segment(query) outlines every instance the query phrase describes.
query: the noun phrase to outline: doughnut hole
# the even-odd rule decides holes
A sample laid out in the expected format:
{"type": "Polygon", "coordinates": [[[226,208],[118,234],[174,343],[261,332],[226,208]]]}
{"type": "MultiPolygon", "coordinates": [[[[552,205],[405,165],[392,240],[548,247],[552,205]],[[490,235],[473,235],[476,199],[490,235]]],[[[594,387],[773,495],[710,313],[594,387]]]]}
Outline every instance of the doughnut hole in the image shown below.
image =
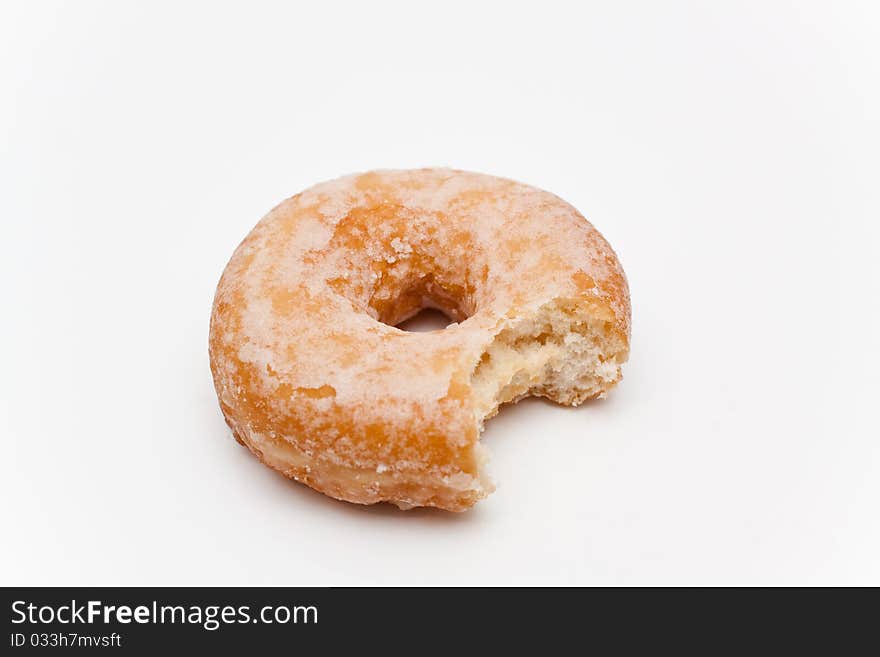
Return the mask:
{"type": "Polygon", "coordinates": [[[465,291],[465,287],[458,285],[454,286],[441,284],[433,274],[423,274],[394,296],[395,289],[390,290],[386,293],[371,297],[370,306],[377,320],[387,325],[396,327],[426,310],[434,310],[448,318],[447,326],[451,322],[459,323],[471,316],[475,310],[465,291]]]}
{"type": "Polygon", "coordinates": [[[411,317],[397,324],[395,328],[408,332],[430,332],[447,328],[453,321],[450,317],[441,311],[433,308],[424,308],[411,317]]]}
{"type": "Polygon", "coordinates": [[[415,215],[399,205],[383,203],[350,211],[337,225],[329,246],[324,252],[333,255],[316,264],[334,275],[325,278],[332,289],[381,323],[394,327],[427,308],[439,310],[454,322],[462,322],[476,312],[488,270],[474,236],[466,226],[438,235],[437,226],[445,221],[428,213],[415,215]]]}

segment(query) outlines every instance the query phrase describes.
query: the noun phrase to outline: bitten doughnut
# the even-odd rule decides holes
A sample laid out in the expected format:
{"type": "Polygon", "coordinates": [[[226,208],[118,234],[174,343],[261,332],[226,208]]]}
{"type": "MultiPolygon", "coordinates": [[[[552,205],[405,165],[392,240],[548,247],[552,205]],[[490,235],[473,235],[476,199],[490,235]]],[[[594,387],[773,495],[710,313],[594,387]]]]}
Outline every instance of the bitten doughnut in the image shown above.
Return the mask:
{"type": "Polygon", "coordinates": [[[446,169],[373,171],[320,184],[286,200],[266,215],[236,249],[220,280],[213,305],[209,341],[211,369],[222,412],[236,439],[272,468],[334,498],[362,504],[388,501],[402,508],[430,506],[463,511],[493,490],[479,438],[484,422],[503,404],[534,394],[570,406],[603,395],[618,382],[629,350],[630,304],[626,277],[610,245],[576,209],[548,192],[503,178],[446,169]],[[427,306],[440,309],[455,322],[445,329],[416,334],[394,327],[427,306]]]}

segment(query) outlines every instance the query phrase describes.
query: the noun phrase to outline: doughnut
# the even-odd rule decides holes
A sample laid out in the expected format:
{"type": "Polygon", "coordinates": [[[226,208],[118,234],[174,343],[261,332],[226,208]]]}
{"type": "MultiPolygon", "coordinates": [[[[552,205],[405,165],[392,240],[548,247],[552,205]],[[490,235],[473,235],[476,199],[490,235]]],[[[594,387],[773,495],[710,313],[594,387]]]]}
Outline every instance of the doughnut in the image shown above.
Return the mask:
{"type": "Polygon", "coordinates": [[[463,512],[495,489],[487,470],[488,452],[479,440],[484,423],[503,405],[536,395],[571,407],[604,394],[618,382],[629,351],[631,309],[627,280],[615,253],[598,231],[572,206],[548,192],[506,179],[449,169],[377,170],[319,184],[280,203],[256,225],[234,252],[219,281],[212,309],[209,339],[210,364],[221,411],[235,439],[272,468],[331,497],[363,505],[387,501],[403,509],[425,506],[463,512]],[[437,308],[454,321],[445,329],[409,333],[396,326],[425,308],[437,308]]]}

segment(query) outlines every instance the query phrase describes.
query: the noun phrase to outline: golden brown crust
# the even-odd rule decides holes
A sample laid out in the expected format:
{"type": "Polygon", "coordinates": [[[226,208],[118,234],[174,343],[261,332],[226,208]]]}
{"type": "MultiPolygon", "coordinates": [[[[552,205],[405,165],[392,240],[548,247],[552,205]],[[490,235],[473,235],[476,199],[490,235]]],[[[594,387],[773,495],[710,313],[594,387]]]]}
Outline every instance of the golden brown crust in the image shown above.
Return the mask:
{"type": "MultiPolygon", "coordinates": [[[[256,226],[234,253],[218,285],[212,314],[209,346],[213,376],[223,414],[237,439],[273,468],[333,497],[364,504],[387,500],[404,507],[430,505],[452,510],[465,510],[492,489],[481,473],[478,439],[482,417],[471,392],[471,379],[487,348],[499,334],[554,300],[566,300],[617,340],[617,363],[625,360],[630,328],[629,296],[625,276],[609,244],[574,208],[551,194],[509,180],[450,170],[375,171],[320,184],[281,203],[256,226]],[[409,334],[393,326],[426,305],[438,306],[459,322],[442,331],[409,334]]],[[[599,394],[619,380],[619,365],[597,389],[547,394],[565,403],[578,403],[585,394],[599,394]]]]}

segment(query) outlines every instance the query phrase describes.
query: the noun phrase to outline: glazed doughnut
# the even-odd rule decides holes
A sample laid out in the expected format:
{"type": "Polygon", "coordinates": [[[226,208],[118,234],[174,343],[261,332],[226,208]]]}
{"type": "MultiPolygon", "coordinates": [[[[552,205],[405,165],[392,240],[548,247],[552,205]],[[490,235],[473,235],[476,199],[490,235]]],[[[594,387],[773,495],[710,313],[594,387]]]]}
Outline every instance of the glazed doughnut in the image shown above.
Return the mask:
{"type": "Polygon", "coordinates": [[[213,305],[209,341],[211,369],[222,412],[236,439],[272,468],[334,498],[367,505],[386,500],[402,508],[430,506],[463,511],[493,490],[479,438],[484,422],[503,404],[534,394],[569,406],[603,395],[621,379],[621,365],[629,356],[630,304],[626,277],[611,247],[579,212],[553,194],[509,180],[447,169],[372,171],[320,184],[284,201],[263,218],[235,251],[220,280],[213,305]],[[427,306],[439,309],[455,321],[447,329],[409,333],[394,327],[427,306]]]}

